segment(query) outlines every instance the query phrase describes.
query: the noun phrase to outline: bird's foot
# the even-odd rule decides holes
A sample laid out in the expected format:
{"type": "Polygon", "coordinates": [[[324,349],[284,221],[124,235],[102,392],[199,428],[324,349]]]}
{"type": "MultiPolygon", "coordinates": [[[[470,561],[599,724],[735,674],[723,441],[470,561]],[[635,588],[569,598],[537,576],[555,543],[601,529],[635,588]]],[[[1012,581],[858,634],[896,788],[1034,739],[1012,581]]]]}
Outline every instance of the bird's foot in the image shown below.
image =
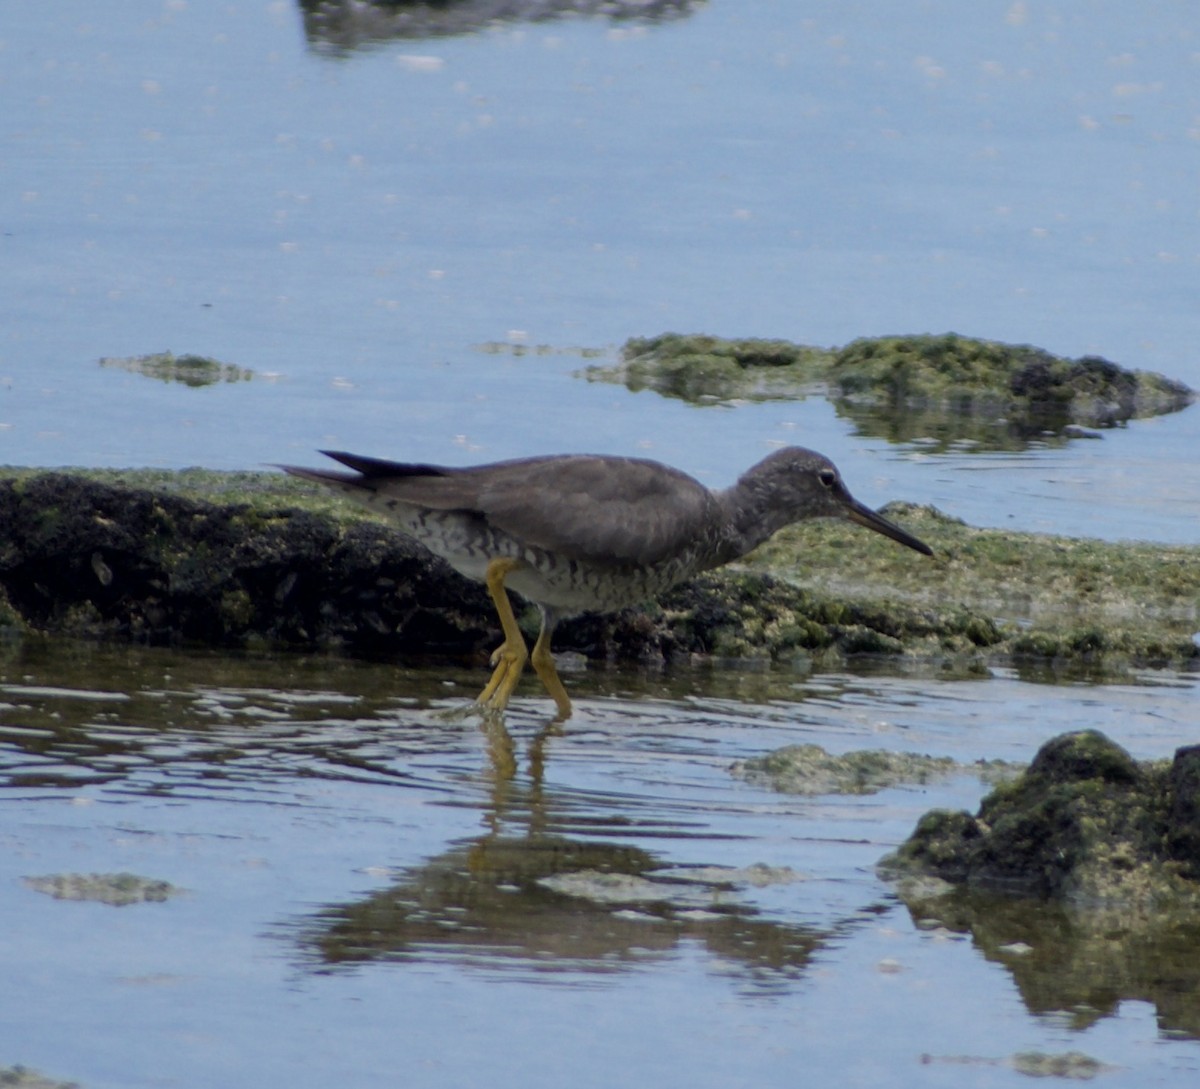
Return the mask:
{"type": "Polygon", "coordinates": [[[556,714],[551,724],[560,724],[571,716],[573,708],[568,694],[558,675],[555,661],[550,649],[549,627],[544,626],[534,646],[530,661],[535,672],[556,704],[556,714]]]}
{"type": "Polygon", "coordinates": [[[492,676],[475,702],[481,707],[493,711],[504,711],[518,682],[528,657],[528,651],[523,641],[515,645],[507,640],[492,653],[490,661],[494,668],[492,676]]]}

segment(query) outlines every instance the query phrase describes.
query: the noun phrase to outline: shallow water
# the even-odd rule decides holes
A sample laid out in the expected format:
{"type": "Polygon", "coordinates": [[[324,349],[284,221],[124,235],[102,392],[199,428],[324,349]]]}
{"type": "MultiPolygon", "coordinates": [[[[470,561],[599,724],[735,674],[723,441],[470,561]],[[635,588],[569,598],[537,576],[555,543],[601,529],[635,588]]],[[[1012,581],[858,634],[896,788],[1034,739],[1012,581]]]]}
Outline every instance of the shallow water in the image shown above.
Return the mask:
{"type": "Polygon", "coordinates": [[[559,1084],[608,1085],[631,1069],[660,1085],[789,1085],[801,1067],[825,1084],[1019,1084],[1015,1053],[1080,1051],[1112,1067],[1111,1084],[1190,1084],[1200,1067],[1200,997],[1108,993],[1109,1008],[1053,1008],[1015,965],[953,931],[922,929],[874,874],[873,866],[931,806],[974,807],[985,787],[973,773],[864,795],[783,796],[730,775],[731,762],[793,742],[814,742],[834,752],[873,747],[975,759],[1027,760],[1040,740],[1069,729],[1098,725],[1140,757],[1163,756],[1193,737],[1197,677],[1143,673],[1108,686],[1038,684],[1010,674],[951,681],[877,671],[824,675],[688,671],[667,678],[598,670],[571,676],[579,712],[562,733],[544,730],[548,702],[528,684],[502,730],[456,714],[481,679],[474,671],[408,671],[316,657],[241,657],[57,643],[9,647],[0,678],[0,805],[3,810],[0,898],[8,986],[0,998],[6,1057],[89,1086],[293,1084],[559,1084]],[[123,907],[50,899],[21,878],[68,872],[132,872],[186,889],[178,898],[123,907]]]}

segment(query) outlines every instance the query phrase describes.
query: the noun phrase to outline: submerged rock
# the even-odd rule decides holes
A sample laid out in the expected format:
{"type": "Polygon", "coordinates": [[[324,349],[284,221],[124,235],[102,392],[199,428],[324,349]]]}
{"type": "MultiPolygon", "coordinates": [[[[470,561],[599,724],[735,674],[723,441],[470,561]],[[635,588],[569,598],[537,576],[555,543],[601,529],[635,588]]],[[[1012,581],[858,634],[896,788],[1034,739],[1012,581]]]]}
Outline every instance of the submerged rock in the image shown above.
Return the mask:
{"type": "Polygon", "coordinates": [[[1062,1053],[1049,1053],[1032,1051],[1016,1053],[1004,1060],[975,1055],[922,1055],[921,1060],[924,1065],[942,1064],[968,1068],[1009,1067],[1018,1073],[1031,1077],[1050,1077],[1074,1080],[1090,1080],[1101,1074],[1114,1071],[1120,1068],[1103,1063],[1084,1053],[1073,1051],[1062,1053]]]}
{"type": "Polygon", "coordinates": [[[161,902],[181,894],[181,890],[164,880],[147,878],[131,873],[64,873],[24,878],[26,886],[60,900],[94,901],[116,906],[147,902],[161,902]]]}
{"type": "Polygon", "coordinates": [[[1099,731],[1088,730],[1063,735],[1045,743],[1024,775],[995,789],[981,802],[978,815],[936,809],[922,817],[910,838],[880,865],[888,875],[923,874],[973,889],[1049,899],[1084,905],[1183,905],[1200,910],[1200,745],[1178,749],[1172,762],[1139,762],[1099,731]]]}
{"type": "Polygon", "coordinates": [[[1100,1074],[1118,1069],[1077,1050],[1061,1053],[1050,1053],[1033,1051],[1017,1053],[1012,1058],[1012,1066],[1017,1072],[1033,1077],[1052,1077],[1076,1080],[1089,1080],[1100,1074]]]}
{"type": "Polygon", "coordinates": [[[665,334],[655,337],[629,339],[621,350],[622,362],[616,366],[592,365],[585,373],[589,379],[620,382],[634,392],[649,389],[666,396],[696,403],[727,401],[733,399],[766,400],[796,398],[825,379],[833,359],[833,351],[779,340],[750,338],[733,340],[700,334],[665,334]]]}
{"type": "Polygon", "coordinates": [[[13,1066],[0,1068],[0,1086],[4,1089],[80,1089],[79,1083],[54,1080],[33,1069],[18,1064],[13,1066]]]}
{"type": "Polygon", "coordinates": [[[486,32],[502,24],[526,22],[538,23],[575,17],[606,17],[614,22],[633,21],[654,22],[686,17],[706,0],[300,0],[306,35],[312,47],[335,55],[393,40],[416,40],[486,32]]]}
{"type": "Polygon", "coordinates": [[[255,377],[252,370],[194,354],[175,355],[168,351],[133,357],[105,357],[99,361],[102,368],[123,370],[166,382],[174,382],[191,387],[200,387],[225,382],[247,381],[255,377]]]}
{"type": "Polygon", "coordinates": [[[736,763],[731,770],[738,778],[765,783],[778,792],[807,795],[830,794],[871,794],[901,783],[926,783],[964,770],[952,758],[876,750],[861,750],[835,755],[814,744],[788,745],[773,752],[736,763]]]}

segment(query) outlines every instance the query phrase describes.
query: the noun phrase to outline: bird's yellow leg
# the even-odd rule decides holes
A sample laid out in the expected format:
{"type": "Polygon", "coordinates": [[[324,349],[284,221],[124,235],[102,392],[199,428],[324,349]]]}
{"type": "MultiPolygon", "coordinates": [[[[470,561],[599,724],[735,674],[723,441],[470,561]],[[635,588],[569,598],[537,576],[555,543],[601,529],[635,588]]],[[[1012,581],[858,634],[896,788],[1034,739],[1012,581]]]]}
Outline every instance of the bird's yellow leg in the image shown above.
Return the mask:
{"type": "Polygon", "coordinates": [[[518,681],[528,658],[528,648],[517,624],[505,586],[506,576],[519,565],[519,561],[511,558],[503,558],[490,561],[486,573],[485,582],[496,609],[505,638],[491,656],[491,662],[495,667],[491,678],[478,697],[477,703],[496,711],[504,710],[518,681]]]}
{"type": "Polygon", "coordinates": [[[550,648],[550,634],[552,625],[544,622],[534,646],[530,661],[537,675],[556,704],[558,712],[554,721],[560,723],[572,715],[572,703],[558,675],[556,667],[550,648]]]}

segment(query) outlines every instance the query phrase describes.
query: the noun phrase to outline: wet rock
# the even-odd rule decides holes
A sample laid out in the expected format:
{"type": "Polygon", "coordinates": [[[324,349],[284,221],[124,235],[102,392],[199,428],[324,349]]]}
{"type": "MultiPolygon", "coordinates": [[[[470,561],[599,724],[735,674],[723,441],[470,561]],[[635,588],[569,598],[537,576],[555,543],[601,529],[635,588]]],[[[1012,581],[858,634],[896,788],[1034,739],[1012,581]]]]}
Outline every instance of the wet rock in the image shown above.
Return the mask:
{"type": "Polygon", "coordinates": [[[164,490],[113,485],[71,473],[44,473],[0,482],[0,579],[9,607],[25,628],[94,637],[112,637],[155,644],[186,642],[236,647],[256,638],[284,646],[346,646],[363,652],[462,653],[481,649],[493,639],[490,604],[483,588],[459,578],[415,544],[371,521],[344,524],[332,517],[287,507],[271,500],[226,503],[187,498],[164,490]]]}
{"type": "Polygon", "coordinates": [[[1178,861],[1188,877],[1200,880],[1200,744],[1178,749],[1170,768],[1168,783],[1170,806],[1167,818],[1167,848],[1172,858],[1178,861]]]}
{"type": "Polygon", "coordinates": [[[24,878],[25,884],[31,888],[60,900],[94,901],[116,906],[147,902],[161,902],[181,894],[181,890],[164,880],[145,878],[132,873],[98,874],[65,873],[24,878]]]}
{"type": "Polygon", "coordinates": [[[618,366],[591,366],[585,373],[588,378],[621,382],[634,390],[649,389],[696,404],[803,397],[815,392],[827,393],[841,415],[851,418],[860,432],[898,442],[919,442],[925,450],[967,445],[988,449],[1022,449],[1030,443],[1101,437],[1096,428],[1112,428],[1133,419],[1179,411],[1197,398],[1185,384],[1151,372],[1129,369],[1094,355],[1071,360],[1028,345],[1014,345],[951,334],[863,338],[837,349],[765,340],[728,340],[712,336],[670,334],[627,341],[618,366]]]}
{"type": "Polygon", "coordinates": [[[617,381],[634,391],[648,390],[693,403],[724,402],[733,399],[765,400],[797,398],[808,388],[824,381],[834,356],[830,350],[783,341],[752,338],[733,340],[699,334],[665,334],[655,337],[630,339],[623,347],[619,366],[591,365],[584,374],[591,380],[617,381]]]}
{"type": "Polygon", "coordinates": [[[18,1064],[13,1066],[0,1068],[0,1089],[80,1089],[79,1083],[73,1082],[62,1082],[47,1077],[35,1070],[18,1064]]]}
{"type": "Polygon", "coordinates": [[[225,382],[247,381],[255,377],[252,370],[206,357],[190,354],[177,356],[169,351],[130,357],[104,357],[99,362],[101,367],[122,370],[166,382],[172,382],[191,387],[200,387],[225,382]]]}
{"type": "Polygon", "coordinates": [[[1171,763],[1140,763],[1100,732],[1088,730],[1055,737],[1041,748],[1025,775],[1000,786],[982,800],[978,814],[934,810],[921,818],[913,835],[880,865],[885,874],[928,874],[969,888],[1083,904],[1186,905],[1200,909],[1200,858],[1197,815],[1200,804],[1200,755],[1195,747],[1180,749],[1171,763]]]}
{"type": "MultiPolygon", "coordinates": [[[[143,487],[70,473],[46,472],[0,480],[0,623],[12,628],[163,644],[194,643],[238,647],[258,640],[274,646],[342,648],[367,655],[486,657],[501,636],[486,589],[459,575],[416,543],[369,517],[348,517],[333,503],[319,510],[297,508],[273,491],[279,478],[263,474],[239,496],[227,481],[208,482],[214,500],[182,494],[170,480],[143,487]]],[[[568,620],[558,629],[557,648],[579,650],[590,658],[655,663],[693,659],[787,659],[805,652],[899,654],[913,638],[974,641],[1000,636],[986,619],[956,609],[943,614],[879,602],[830,600],[766,574],[725,571],[682,585],[645,608],[568,620]]],[[[527,634],[537,633],[536,612],[525,611],[527,634]]]]}
{"type": "Polygon", "coordinates": [[[514,22],[541,22],[568,17],[603,16],[615,21],[630,20],[652,22],[684,17],[704,0],[300,0],[306,36],[314,48],[338,55],[386,41],[436,38],[487,31],[499,24],[514,22]]]}
{"type": "MultiPolygon", "coordinates": [[[[501,637],[487,592],[387,525],[310,486],[270,473],[9,470],[0,479],[0,631],[46,632],[156,644],[325,648],[382,658],[485,660],[501,637]]],[[[574,651],[592,660],[661,665],[684,662],[840,667],[848,656],[901,657],[965,675],[985,671],[992,662],[1099,676],[1139,665],[1188,665],[1200,660],[1192,610],[1200,585],[1200,549],[1091,541],[977,530],[928,508],[893,504],[884,510],[931,541],[936,558],[916,563],[910,554],[842,522],[816,522],[785,529],[742,562],[697,578],[638,608],[567,619],[556,632],[556,651],[574,651]],[[1019,616],[1030,613],[1027,622],[998,622],[992,615],[1019,616]]],[[[538,631],[537,611],[530,605],[517,615],[528,638],[538,631]]]]}
{"type": "Polygon", "coordinates": [[[903,782],[925,783],[963,769],[951,758],[873,750],[860,750],[834,756],[815,744],[789,745],[765,755],[737,762],[731,770],[735,776],[754,782],[762,782],[779,792],[808,795],[827,794],[871,794],[903,782]]]}

